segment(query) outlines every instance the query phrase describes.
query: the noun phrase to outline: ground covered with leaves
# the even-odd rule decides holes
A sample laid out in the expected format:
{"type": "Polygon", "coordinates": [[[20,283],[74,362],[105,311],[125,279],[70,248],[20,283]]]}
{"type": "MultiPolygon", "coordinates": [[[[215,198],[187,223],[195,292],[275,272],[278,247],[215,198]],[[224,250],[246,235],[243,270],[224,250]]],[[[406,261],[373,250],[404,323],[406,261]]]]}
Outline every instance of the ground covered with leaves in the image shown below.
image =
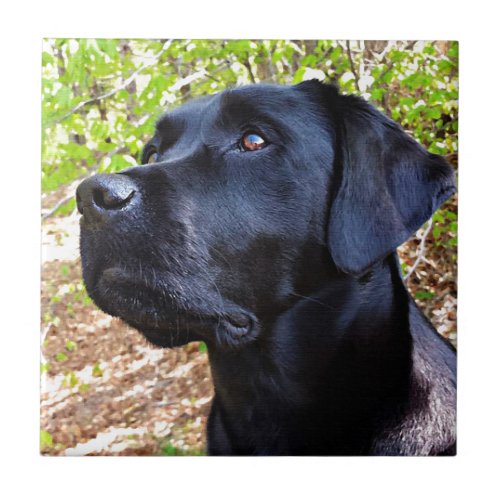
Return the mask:
{"type": "Polygon", "coordinates": [[[41,452],[50,455],[193,455],[204,453],[204,428],[213,392],[204,345],[194,343],[182,348],[165,350],[152,347],[138,332],[128,327],[122,322],[99,311],[88,297],[83,286],[77,247],[78,217],[74,214],[68,217],[55,217],[43,226],[42,277],[41,452]]]}
{"type": "MultiPolygon", "coordinates": [[[[82,282],[78,249],[78,215],[74,212],[69,215],[55,215],[44,221],[42,239],[42,287],[41,424],[41,453],[52,455],[204,455],[205,425],[213,392],[205,345],[194,343],[175,349],[161,349],[151,346],[139,333],[98,310],[87,295],[82,282]]],[[[403,271],[411,273],[408,284],[420,305],[441,334],[456,342],[456,261],[448,246],[442,244],[448,235],[439,232],[443,221],[436,220],[431,228],[422,228],[411,241],[400,249],[403,271]],[[412,269],[418,258],[418,266],[412,269]]],[[[449,214],[444,216],[452,218],[457,203],[454,199],[449,202],[449,214]]],[[[43,204],[50,206],[52,200],[46,199],[43,204]]]]}
{"type": "MultiPolygon", "coordinates": [[[[151,347],[137,332],[97,310],[88,298],[81,279],[78,251],[78,217],[75,211],[75,189],[81,179],[94,173],[112,173],[138,164],[141,152],[152,134],[159,113],[197,97],[215,93],[234,86],[256,83],[296,84],[314,77],[325,83],[336,82],[342,92],[361,95],[394,120],[430,152],[445,156],[457,167],[458,141],[458,42],[448,41],[240,40],[78,39],[44,39],[42,57],[42,208],[43,218],[42,275],[42,338],[41,451],[48,455],[185,454],[202,453],[205,440],[203,430],[213,393],[204,345],[193,344],[180,349],[164,350],[151,347]]],[[[457,197],[451,198],[400,251],[402,271],[416,300],[442,335],[456,342],[456,289],[457,197]]]]}

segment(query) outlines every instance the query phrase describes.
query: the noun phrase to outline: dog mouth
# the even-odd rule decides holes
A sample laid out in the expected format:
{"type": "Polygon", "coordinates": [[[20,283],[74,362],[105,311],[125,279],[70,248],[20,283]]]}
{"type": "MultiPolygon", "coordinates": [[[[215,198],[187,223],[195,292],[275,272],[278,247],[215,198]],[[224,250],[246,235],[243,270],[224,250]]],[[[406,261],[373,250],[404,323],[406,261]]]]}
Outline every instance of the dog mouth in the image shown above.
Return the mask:
{"type": "Polygon", "coordinates": [[[254,314],[218,296],[216,302],[211,305],[213,294],[208,293],[202,298],[191,298],[183,297],[168,287],[162,288],[154,287],[119,267],[110,267],[97,274],[92,287],[86,282],[89,294],[99,308],[113,316],[118,317],[137,330],[153,345],[159,347],[177,347],[193,341],[205,341],[209,347],[212,345],[224,348],[237,348],[255,340],[259,332],[258,322],[254,314]]]}
{"type": "Polygon", "coordinates": [[[176,347],[184,345],[190,341],[195,340],[204,340],[209,346],[215,343],[220,347],[237,348],[255,339],[256,335],[256,326],[252,318],[248,317],[243,321],[243,315],[239,314],[233,316],[206,318],[201,326],[199,318],[197,324],[191,323],[190,328],[177,322],[177,326],[167,325],[160,327],[151,328],[150,326],[132,321],[126,321],[132,326],[141,332],[149,342],[158,347],[176,347]]]}
{"type": "Polygon", "coordinates": [[[229,339],[231,345],[235,346],[245,344],[255,339],[258,332],[257,323],[253,316],[247,314],[237,313],[233,313],[219,319],[216,329],[217,337],[221,339],[226,339],[226,344],[229,339]]]}

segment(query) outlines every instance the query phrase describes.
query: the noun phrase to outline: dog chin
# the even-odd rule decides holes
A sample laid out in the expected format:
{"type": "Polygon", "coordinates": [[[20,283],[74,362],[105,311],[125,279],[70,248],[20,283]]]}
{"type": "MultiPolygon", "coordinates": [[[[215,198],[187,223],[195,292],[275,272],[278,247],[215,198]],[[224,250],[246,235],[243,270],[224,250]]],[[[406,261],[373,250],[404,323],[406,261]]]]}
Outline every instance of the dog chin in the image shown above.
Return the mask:
{"type": "Polygon", "coordinates": [[[153,345],[157,347],[168,348],[178,347],[186,344],[192,341],[205,341],[209,347],[216,344],[218,348],[236,350],[252,342],[257,338],[258,332],[257,323],[250,319],[244,326],[240,317],[238,323],[225,317],[223,318],[212,318],[206,322],[212,324],[209,326],[205,324],[204,328],[196,329],[196,327],[189,329],[185,327],[173,328],[175,327],[157,328],[152,328],[124,320],[129,324],[135,328],[153,345]]]}
{"type": "Polygon", "coordinates": [[[185,330],[161,329],[144,328],[139,325],[135,326],[132,324],[144,337],[149,343],[156,347],[167,348],[173,348],[185,345],[188,343],[197,339],[191,337],[190,333],[185,330]]]}
{"type": "Polygon", "coordinates": [[[176,304],[171,298],[167,303],[165,297],[171,297],[175,294],[161,292],[157,290],[152,290],[144,284],[136,281],[122,269],[113,267],[102,272],[96,282],[96,286],[88,290],[90,296],[99,308],[110,315],[118,317],[141,333],[154,346],[167,348],[181,346],[193,341],[205,341],[208,346],[213,345],[223,348],[236,349],[256,340],[259,330],[259,325],[256,317],[250,312],[233,305],[226,311],[211,311],[187,310],[185,305],[176,304]]]}

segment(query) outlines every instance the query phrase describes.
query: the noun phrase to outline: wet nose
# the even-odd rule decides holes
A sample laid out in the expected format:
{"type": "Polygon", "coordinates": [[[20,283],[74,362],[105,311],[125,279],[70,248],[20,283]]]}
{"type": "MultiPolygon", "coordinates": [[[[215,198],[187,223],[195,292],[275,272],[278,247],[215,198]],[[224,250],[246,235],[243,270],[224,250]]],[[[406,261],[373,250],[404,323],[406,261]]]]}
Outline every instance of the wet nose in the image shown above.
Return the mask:
{"type": "Polygon", "coordinates": [[[128,207],[134,199],[137,191],[137,187],[131,179],[125,175],[113,174],[102,174],[100,175],[95,175],[83,181],[78,187],[76,193],[77,206],[80,213],[87,218],[94,220],[103,220],[110,216],[118,210],[128,207]]]}

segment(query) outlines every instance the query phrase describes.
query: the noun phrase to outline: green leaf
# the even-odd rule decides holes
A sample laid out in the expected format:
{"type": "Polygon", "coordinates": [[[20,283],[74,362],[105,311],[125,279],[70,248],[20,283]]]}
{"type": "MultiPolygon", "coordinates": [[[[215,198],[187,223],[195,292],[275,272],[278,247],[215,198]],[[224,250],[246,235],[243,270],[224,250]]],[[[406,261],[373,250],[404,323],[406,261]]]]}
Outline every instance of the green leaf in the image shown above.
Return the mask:
{"type": "Polygon", "coordinates": [[[403,106],[407,106],[410,108],[412,108],[414,103],[415,103],[415,99],[411,97],[401,97],[399,101],[400,105],[403,106]]]}
{"type": "Polygon", "coordinates": [[[68,215],[73,212],[76,208],[76,199],[72,198],[71,198],[59,207],[58,208],[54,214],[63,215],[68,215]]]}
{"type": "Polygon", "coordinates": [[[433,216],[433,221],[435,222],[444,223],[444,216],[442,210],[439,210],[435,212],[433,216]]]}
{"type": "Polygon", "coordinates": [[[49,448],[53,447],[53,440],[52,435],[48,432],[44,430],[40,430],[40,448],[42,449],[49,448]]]}
{"type": "Polygon", "coordinates": [[[72,98],[72,94],[71,90],[67,87],[63,85],[57,92],[54,98],[59,108],[64,108],[62,109],[68,108],[72,98]]]}
{"type": "Polygon", "coordinates": [[[434,238],[438,239],[443,231],[443,228],[439,226],[434,226],[432,232],[434,238]]]}
{"type": "Polygon", "coordinates": [[[440,71],[441,72],[447,74],[452,70],[455,65],[451,61],[447,60],[442,60],[438,63],[438,67],[440,71]]]}
{"type": "Polygon", "coordinates": [[[95,377],[102,377],[103,373],[103,371],[100,366],[98,362],[96,362],[93,367],[92,370],[92,375],[95,377]]]}
{"type": "Polygon", "coordinates": [[[74,388],[79,383],[79,379],[78,378],[74,372],[70,372],[68,373],[67,373],[65,378],[64,381],[64,385],[67,387],[74,388]]]}
{"type": "Polygon", "coordinates": [[[88,392],[90,389],[90,385],[86,383],[81,383],[78,388],[78,391],[83,394],[84,393],[88,392]]]}
{"type": "Polygon", "coordinates": [[[124,155],[114,155],[111,160],[110,166],[107,170],[111,172],[116,172],[128,167],[136,165],[136,162],[131,158],[124,155]]]}
{"type": "Polygon", "coordinates": [[[113,61],[114,58],[115,60],[118,55],[117,45],[117,41],[112,39],[98,39],[97,38],[96,43],[98,47],[101,51],[109,56],[113,61]]]}
{"type": "Polygon", "coordinates": [[[62,352],[58,352],[55,357],[56,361],[60,362],[64,362],[64,361],[68,360],[68,356],[64,353],[62,352]]]}
{"type": "Polygon", "coordinates": [[[170,456],[175,456],[179,453],[178,452],[177,448],[170,443],[167,444],[167,445],[163,447],[162,451],[163,455],[170,456]]]}
{"type": "Polygon", "coordinates": [[[459,50],[459,46],[458,42],[452,42],[448,52],[449,57],[452,58],[458,58],[459,50]]]}
{"type": "Polygon", "coordinates": [[[300,67],[295,73],[292,82],[292,84],[296,84],[302,82],[302,80],[306,71],[306,68],[304,67],[300,67]]]}
{"type": "Polygon", "coordinates": [[[390,52],[389,51],[388,57],[390,60],[396,63],[396,62],[400,62],[406,58],[407,57],[407,53],[403,51],[400,51],[394,50],[390,52]]]}
{"type": "Polygon", "coordinates": [[[65,348],[70,352],[75,350],[77,346],[77,345],[74,341],[68,340],[65,345],[65,348]]]}
{"type": "Polygon", "coordinates": [[[380,88],[376,88],[371,90],[371,97],[373,100],[377,100],[380,101],[383,97],[386,92],[386,89],[380,88]]]}
{"type": "Polygon", "coordinates": [[[53,64],[54,60],[54,57],[49,53],[45,51],[43,52],[42,53],[42,66],[46,66],[50,64],[53,64]]]}
{"type": "Polygon", "coordinates": [[[314,68],[316,66],[317,60],[317,56],[313,54],[307,54],[301,61],[301,65],[306,67],[310,67],[314,68]]]}
{"type": "Polygon", "coordinates": [[[69,276],[70,270],[69,266],[63,263],[59,269],[59,270],[61,274],[62,275],[66,277],[69,276]]]}
{"type": "Polygon", "coordinates": [[[435,107],[431,108],[427,108],[425,113],[425,117],[430,119],[435,120],[439,119],[441,116],[441,109],[438,107],[435,107]]]}
{"type": "Polygon", "coordinates": [[[382,77],[382,81],[387,84],[388,83],[392,81],[394,77],[394,71],[392,70],[388,70],[382,77]]]}

